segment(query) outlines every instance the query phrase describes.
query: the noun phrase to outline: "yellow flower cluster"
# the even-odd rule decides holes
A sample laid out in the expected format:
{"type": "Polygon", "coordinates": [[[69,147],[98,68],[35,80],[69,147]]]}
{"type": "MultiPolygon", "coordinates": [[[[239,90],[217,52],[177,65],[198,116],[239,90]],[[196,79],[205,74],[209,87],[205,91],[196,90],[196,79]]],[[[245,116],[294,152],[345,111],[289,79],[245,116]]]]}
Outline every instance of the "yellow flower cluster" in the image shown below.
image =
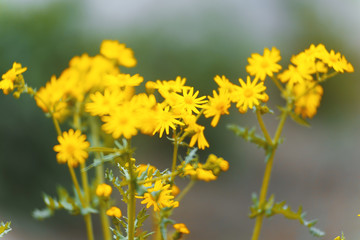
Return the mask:
{"type": "Polygon", "coordinates": [[[9,94],[16,87],[20,88],[24,86],[24,82],[22,74],[23,73],[28,69],[25,66],[24,69],[20,63],[18,63],[14,62],[12,68],[2,75],[2,79],[0,82],[0,88],[3,92],[5,94],[9,94]]]}
{"type": "Polygon", "coordinates": [[[278,77],[282,83],[286,83],[286,89],[289,95],[292,95],[295,101],[295,113],[302,116],[303,118],[307,117],[312,118],[316,113],[320,103],[323,92],[323,88],[318,84],[323,81],[330,75],[329,70],[332,69],[337,73],[349,72],[353,72],[354,70],[353,66],[346,60],[346,58],[339,53],[335,53],[334,50],[328,51],[323,44],[319,44],[316,46],[312,44],[309,48],[291,58],[291,63],[288,68],[278,75],[278,77]]]}

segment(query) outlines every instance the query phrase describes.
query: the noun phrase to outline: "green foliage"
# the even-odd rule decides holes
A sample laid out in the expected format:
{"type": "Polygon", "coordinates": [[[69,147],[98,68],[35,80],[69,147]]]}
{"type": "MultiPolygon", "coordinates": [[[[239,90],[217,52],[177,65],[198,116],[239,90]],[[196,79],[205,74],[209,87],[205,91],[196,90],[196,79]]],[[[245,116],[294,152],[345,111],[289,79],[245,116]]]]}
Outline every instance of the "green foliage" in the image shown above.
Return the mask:
{"type": "Polygon", "coordinates": [[[287,112],[293,121],[300,125],[307,127],[310,127],[310,123],[303,118],[296,114],[295,112],[287,110],[286,108],[280,107],[278,105],[278,109],[283,112],[287,112]]]}
{"type": "Polygon", "coordinates": [[[11,224],[11,222],[5,222],[7,223],[1,222],[0,225],[0,237],[2,237],[10,231],[12,230],[10,226],[11,224]]]}
{"type": "Polygon", "coordinates": [[[308,221],[304,219],[306,214],[302,211],[301,205],[296,212],[291,209],[286,203],[285,201],[280,202],[276,203],[273,195],[271,195],[269,199],[265,202],[264,206],[259,206],[259,201],[255,193],[252,196],[253,205],[250,208],[251,213],[249,215],[250,218],[254,218],[259,215],[263,215],[269,218],[274,215],[279,214],[289,219],[298,220],[300,223],[308,228],[311,234],[317,237],[321,237],[324,236],[324,232],[314,227],[318,220],[314,220],[308,221]]]}
{"type": "Polygon", "coordinates": [[[42,209],[38,209],[34,210],[32,214],[34,218],[39,220],[43,220],[50,217],[54,215],[55,211],[63,209],[67,211],[70,215],[76,215],[80,214],[85,215],[89,213],[95,213],[98,211],[93,207],[83,208],[75,190],[75,197],[71,197],[66,189],[60,186],[57,189],[58,199],[54,198],[44,193],[43,198],[46,207],[42,209]]]}

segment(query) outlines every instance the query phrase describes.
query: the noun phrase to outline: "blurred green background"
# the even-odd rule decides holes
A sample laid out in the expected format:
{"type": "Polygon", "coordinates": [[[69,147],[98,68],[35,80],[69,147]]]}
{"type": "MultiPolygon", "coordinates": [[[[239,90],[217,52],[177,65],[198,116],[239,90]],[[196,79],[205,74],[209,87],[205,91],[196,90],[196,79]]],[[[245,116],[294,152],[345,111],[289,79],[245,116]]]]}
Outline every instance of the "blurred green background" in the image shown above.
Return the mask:
{"type": "MultiPolygon", "coordinates": [[[[145,80],[172,79],[179,75],[187,78],[187,84],[195,86],[202,95],[210,94],[216,86],[213,80],[214,75],[225,75],[235,83],[239,77],[246,78],[245,67],[251,53],[257,52],[262,54],[264,47],[278,47],[282,56],[281,65],[286,68],[291,56],[314,44],[323,43],[330,50],[341,51],[354,66],[355,73],[338,76],[325,83],[322,103],[315,118],[311,120],[312,128],[305,128],[288,121],[284,130],[285,142],[278,148],[269,193],[274,193],[277,200],[285,200],[295,209],[301,204],[308,213],[307,219],[319,219],[317,226],[327,233],[325,239],[332,239],[343,231],[348,239],[360,239],[360,192],[359,129],[360,111],[359,107],[360,25],[360,1],[354,0],[298,0],[261,0],[257,1],[229,0],[168,1],[162,0],[145,1],[87,0],[76,1],[34,0],[0,0],[0,74],[5,73],[15,60],[29,68],[24,76],[29,85],[40,89],[53,74],[58,76],[68,65],[70,59],[85,52],[94,55],[98,53],[101,41],[105,39],[116,39],[132,48],[138,61],[137,67],[123,71],[141,74],[145,80]]],[[[52,148],[56,143],[56,135],[51,122],[27,95],[17,100],[0,93],[0,221],[11,220],[13,229],[5,239],[86,239],[82,219],[59,212],[56,217],[41,223],[31,218],[32,209],[43,207],[41,193],[54,194],[58,184],[70,187],[70,180],[66,167],[57,164],[52,148]]],[[[231,122],[247,126],[257,125],[252,114],[241,115],[233,108],[231,116],[223,116],[217,129],[211,129],[208,121],[203,121],[208,126],[206,135],[211,147],[203,156],[211,152],[223,157],[230,162],[230,170],[214,182],[197,184],[184,201],[179,211],[175,211],[174,220],[188,224],[191,233],[187,239],[250,239],[254,221],[247,218],[252,194],[260,189],[264,167],[263,154],[261,150],[234,136],[225,126],[231,122]]],[[[305,228],[298,223],[277,216],[265,221],[261,239],[314,239],[305,228]]],[[[137,152],[137,159],[141,162],[149,161],[164,168],[169,167],[170,149],[158,155],[153,149],[166,141],[151,142],[147,137],[138,139],[138,145],[143,144],[143,151],[137,152]]],[[[277,104],[282,104],[274,87],[270,85],[268,92],[270,96],[270,106],[275,110],[277,104]]],[[[267,125],[273,132],[276,122],[274,116],[266,116],[267,125]]]]}

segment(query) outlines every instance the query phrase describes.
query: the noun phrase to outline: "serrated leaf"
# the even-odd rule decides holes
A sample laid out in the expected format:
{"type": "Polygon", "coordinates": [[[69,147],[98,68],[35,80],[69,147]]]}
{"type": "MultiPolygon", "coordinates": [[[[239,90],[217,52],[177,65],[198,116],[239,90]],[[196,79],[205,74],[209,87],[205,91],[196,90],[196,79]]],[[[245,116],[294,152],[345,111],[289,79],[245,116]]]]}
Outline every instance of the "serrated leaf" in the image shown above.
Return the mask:
{"type": "Polygon", "coordinates": [[[48,208],[45,208],[41,210],[39,209],[35,209],[32,213],[32,217],[33,217],[38,220],[43,220],[52,216],[53,216],[54,212],[54,211],[48,208]]]}
{"type": "Polygon", "coordinates": [[[235,125],[228,125],[228,129],[232,130],[236,135],[241,137],[245,140],[252,143],[256,144],[257,146],[265,149],[266,150],[269,146],[265,138],[260,136],[255,133],[256,128],[252,128],[250,129],[246,128],[235,125]]]}
{"type": "Polygon", "coordinates": [[[147,213],[146,208],[144,208],[138,213],[135,223],[135,229],[141,228],[143,224],[143,222],[150,216],[147,213]]]}

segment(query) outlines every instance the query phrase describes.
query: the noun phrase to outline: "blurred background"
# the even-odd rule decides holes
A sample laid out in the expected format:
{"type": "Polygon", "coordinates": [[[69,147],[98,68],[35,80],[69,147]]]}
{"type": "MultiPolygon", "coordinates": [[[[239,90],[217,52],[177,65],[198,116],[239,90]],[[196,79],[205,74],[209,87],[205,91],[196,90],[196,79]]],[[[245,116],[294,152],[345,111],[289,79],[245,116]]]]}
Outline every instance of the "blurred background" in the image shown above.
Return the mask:
{"type": "MultiPolygon", "coordinates": [[[[24,76],[29,85],[40,89],[54,73],[57,77],[67,67],[70,59],[85,52],[92,56],[98,53],[101,41],[105,39],[116,39],[133,49],[138,62],[137,67],[125,71],[129,73],[139,73],[147,80],[170,80],[179,75],[187,78],[187,84],[199,89],[201,95],[210,95],[213,89],[217,87],[212,78],[216,75],[226,75],[234,84],[239,77],[246,78],[245,66],[251,53],[262,53],[264,48],[275,46],[282,52],[281,65],[286,68],[291,56],[314,44],[323,43],[330,50],[340,51],[354,65],[355,73],[337,76],[325,83],[322,103],[315,118],[310,120],[311,128],[302,127],[289,120],[284,129],[285,142],[277,150],[269,192],[275,194],[277,201],[285,200],[295,210],[300,204],[307,213],[307,219],[319,219],[317,227],[326,232],[325,239],[333,239],[343,231],[348,239],[360,239],[360,171],[359,124],[360,120],[359,95],[360,44],[360,0],[260,0],[256,1],[234,0],[187,0],[177,1],[155,0],[151,1],[109,0],[100,1],[92,0],[64,1],[48,0],[0,0],[0,74],[5,73],[15,60],[29,68],[24,76]]],[[[67,169],[62,165],[57,165],[52,147],[56,144],[56,135],[50,119],[46,118],[31,98],[25,95],[18,99],[0,94],[0,221],[11,220],[13,230],[4,238],[9,240],[56,239],[86,239],[82,218],[69,216],[63,212],[57,212],[55,218],[40,222],[32,219],[31,213],[34,209],[43,207],[42,192],[54,195],[59,184],[70,188],[71,184],[67,169]]],[[[233,108],[231,115],[223,117],[215,130],[210,127],[210,121],[203,121],[208,127],[205,134],[212,148],[202,153],[204,157],[211,152],[229,161],[230,169],[215,182],[198,183],[175,212],[173,218],[178,222],[185,222],[192,233],[186,239],[201,240],[236,239],[250,239],[254,222],[247,217],[251,203],[251,193],[259,191],[265,166],[262,150],[236,137],[225,126],[232,123],[250,127],[257,124],[251,113],[242,116],[233,108]]],[[[276,216],[264,222],[261,239],[271,240],[280,239],[314,239],[305,227],[294,221],[276,216]]],[[[167,146],[166,140],[152,141],[147,137],[138,137],[137,142],[143,148],[136,155],[138,162],[150,162],[159,167],[166,168],[170,166],[170,149],[158,154],[154,149],[167,146]]],[[[283,104],[275,88],[269,84],[270,105],[277,114],[276,105],[283,104]]],[[[277,122],[274,115],[265,116],[266,123],[273,134],[277,122]]]]}

